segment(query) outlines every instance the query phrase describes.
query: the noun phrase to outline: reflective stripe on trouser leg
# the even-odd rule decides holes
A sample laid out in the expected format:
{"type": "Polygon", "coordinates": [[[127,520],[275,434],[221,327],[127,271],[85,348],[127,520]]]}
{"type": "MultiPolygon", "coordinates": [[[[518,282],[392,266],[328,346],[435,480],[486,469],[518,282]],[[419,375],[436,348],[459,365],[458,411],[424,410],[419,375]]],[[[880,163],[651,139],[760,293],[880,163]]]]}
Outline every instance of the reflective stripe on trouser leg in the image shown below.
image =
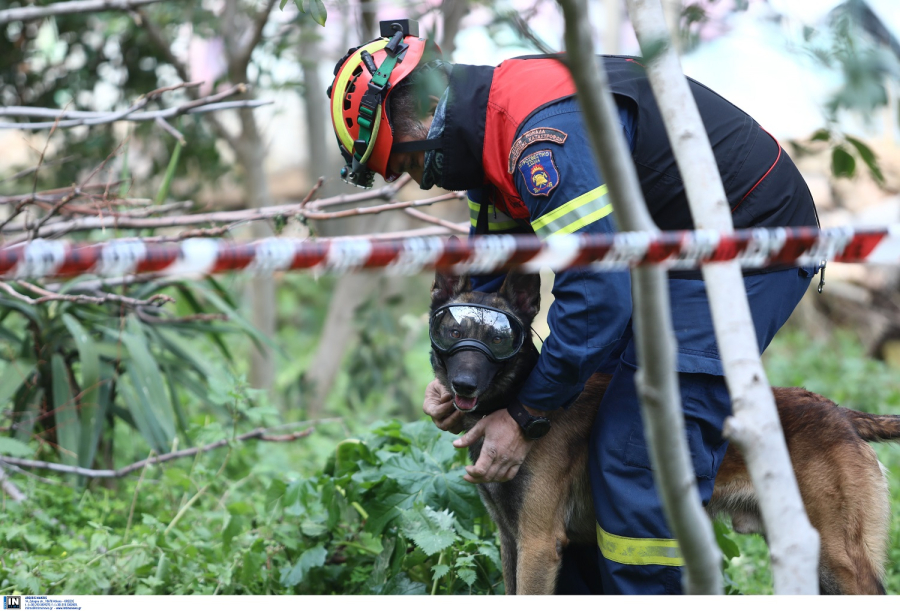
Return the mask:
{"type": "MultiPolygon", "coordinates": [[[[638,594],[676,594],[681,592],[682,562],[680,551],[665,520],[661,502],[655,487],[643,434],[638,398],[634,386],[635,367],[621,360],[599,409],[592,434],[590,454],[590,477],[598,528],[598,549],[602,587],[605,593],[638,594]]],[[[715,474],[727,448],[718,432],[730,406],[723,377],[700,374],[682,374],[679,381],[686,414],[688,439],[702,499],[705,503],[711,498],[715,474]]]]}

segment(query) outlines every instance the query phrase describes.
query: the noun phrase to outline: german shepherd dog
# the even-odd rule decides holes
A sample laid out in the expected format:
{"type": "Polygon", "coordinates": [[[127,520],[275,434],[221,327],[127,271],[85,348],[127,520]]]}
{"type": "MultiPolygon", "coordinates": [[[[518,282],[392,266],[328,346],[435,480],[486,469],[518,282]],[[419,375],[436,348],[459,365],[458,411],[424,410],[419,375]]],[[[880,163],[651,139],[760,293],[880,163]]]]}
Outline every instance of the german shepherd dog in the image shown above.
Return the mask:
{"type": "MultiPolygon", "coordinates": [[[[811,523],[821,535],[820,588],[823,593],[885,594],[882,582],[886,558],[890,512],[887,482],[874,450],[865,442],[900,440],[900,416],[878,416],[843,408],[828,399],[801,388],[773,388],[778,411],[803,500],[811,523]]],[[[516,477],[507,482],[479,484],[479,493],[499,529],[506,594],[553,594],[564,547],[570,544],[596,547],[595,521],[588,472],[589,437],[596,411],[611,377],[595,373],[572,408],[548,413],[552,423],[549,433],[535,442],[516,477]]],[[[508,406],[537,361],[538,353],[530,336],[530,326],[540,306],[539,276],[510,273],[498,293],[472,292],[468,278],[437,273],[432,293],[432,312],[449,303],[485,306],[515,315],[523,324],[525,337],[514,357],[497,362],[474,348],[440,355],[433,349],[430,357],[436,377],[453,396],[456,407],[465,411],[464,428],[469,430],[482,416],[508,406]]],[[[730,445],[717,475],[711,500],[706,509],[710,517],[730,516],[736,533],[764,533],[758,501],[744,461],[734,445],[730,445]]],[[[470,460],[477,461],[481,449],[481,441],[470,447],[470,460]]]]}

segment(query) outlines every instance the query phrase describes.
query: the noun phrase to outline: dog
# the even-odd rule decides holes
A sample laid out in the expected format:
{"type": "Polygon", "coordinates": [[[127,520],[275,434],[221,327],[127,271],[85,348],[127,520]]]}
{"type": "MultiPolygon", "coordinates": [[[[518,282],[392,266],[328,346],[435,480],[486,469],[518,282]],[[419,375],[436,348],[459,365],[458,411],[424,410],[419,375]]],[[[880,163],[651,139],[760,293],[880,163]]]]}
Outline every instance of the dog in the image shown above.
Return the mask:
{"type": "MultiPolygon", "coordinates": [[[[807,514],[821,537],[819,575],[821,592],[832,594],[885,594],[883,583],[890,515],[888,488],[882,466],[868,443],[900,439],[900,416],[878,416],[843,408],[826,398],[801,388],[773,388],[781,423],[807,514]]],[[[515,478],[507,482],[478,484],[480,495],[499,531],[506,594],[554,594],[563,548],[570,544],[596,547],[596,525],[588,473],[589,438],[593,421],[611,376],[595,373],[571,408],[547,413],[552,423],[549,433],[535,442],[515,478]]],[[[462,426],[469,430],[481,417],[507,406],[539,359],[531,337],[530,326],[540,306],[540,281],[538,275],[510,273],[497,293],[472,292],[468,278],[437,273],[432,291],[432,328],[442,305],[469,304],[513,314],[523,324],[524,336],[515,355],[504,360],[489,359],[484,350],[464,349],[439,355],[432,335],[431,362],[437,379],[453,394],[455,407],[465,412],[462,426]]],[[[758,501],[743,458],[732,443],[716,476],[714,491],[706,509],[711,518],[730,515],[735,532],[765,534],[758,501]]],[[[477,329],[467,335],[485,344],[499,341],[495,330],[486,335],[477,329]]],[[[477,462],[482,441],[470,447],[470,460],[477,462]]]]}

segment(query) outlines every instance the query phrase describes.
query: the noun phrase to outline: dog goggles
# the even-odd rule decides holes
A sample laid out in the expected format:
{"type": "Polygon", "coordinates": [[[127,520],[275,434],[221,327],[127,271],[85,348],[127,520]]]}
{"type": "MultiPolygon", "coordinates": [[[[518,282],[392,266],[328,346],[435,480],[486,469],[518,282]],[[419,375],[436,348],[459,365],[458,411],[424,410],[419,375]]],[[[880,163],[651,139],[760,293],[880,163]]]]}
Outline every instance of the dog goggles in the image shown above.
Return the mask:
{"type": "Polygon", "coordinates": [[[439,308],[432,314],[429,332],[432,346],[436,352],[442,355],[449,355],[462,350],[477,350],[483,352],[491,361],[501,361],[509,359],[516,355],[521,348],[525,337],[524,326],[519,319],[510,313],[487,306],[475,304],[448,304],[439,308]]]}

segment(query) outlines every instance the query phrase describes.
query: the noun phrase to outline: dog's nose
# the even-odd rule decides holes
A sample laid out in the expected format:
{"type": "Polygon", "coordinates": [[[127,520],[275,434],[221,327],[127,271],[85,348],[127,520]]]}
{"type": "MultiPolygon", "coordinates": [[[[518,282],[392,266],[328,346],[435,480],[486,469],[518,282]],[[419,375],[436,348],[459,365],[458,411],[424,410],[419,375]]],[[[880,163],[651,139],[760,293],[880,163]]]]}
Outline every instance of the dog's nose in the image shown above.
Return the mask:
{"type": "Polygon", "coordinates": [[[477,388],[477,384],[474,375],[470,375],[462,374],[451,380],[451,386],[455,393],[466,396],[474,395],[477,388]]]}

